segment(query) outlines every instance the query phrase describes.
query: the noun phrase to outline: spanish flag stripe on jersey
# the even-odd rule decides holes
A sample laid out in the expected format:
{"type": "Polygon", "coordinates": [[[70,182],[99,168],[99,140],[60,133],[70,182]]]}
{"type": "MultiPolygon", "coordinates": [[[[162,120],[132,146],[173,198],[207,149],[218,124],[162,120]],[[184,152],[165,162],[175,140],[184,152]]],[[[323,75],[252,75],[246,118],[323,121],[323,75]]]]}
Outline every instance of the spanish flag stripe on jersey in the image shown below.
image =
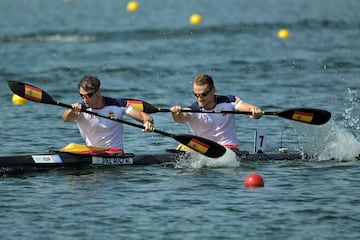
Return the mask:
{"type": "Polygon", "coordinates": [[[196,139],[192,138],[188,144],[186,145],[193,149],[199,152],[204,154],[208,151],[209,147],[210,146],[201,142],[196,139]]]}
{"type": "Polygon", "coordinates": [[[314,115],[313,113],[302,112],[300,111],[295,111],[292,117],[293,120],[299,121],[303,122],[308,123],[312,122],[314,115]]]}
{"type": "Polygon", "coordinates": [[[42,92],[41,90],[34,87],[33,86],[25,85],[25,91],[24,95],[26,99],[27,98],[37,102],[41,102],[42,98],[42,92]]]}
{"type": "Polygon", "coordinates": [[[140,111],[144,111],[143,105],[142,101],[136,100],[127,100],[128,104],[132,105],[134,108],[140,111]]]}

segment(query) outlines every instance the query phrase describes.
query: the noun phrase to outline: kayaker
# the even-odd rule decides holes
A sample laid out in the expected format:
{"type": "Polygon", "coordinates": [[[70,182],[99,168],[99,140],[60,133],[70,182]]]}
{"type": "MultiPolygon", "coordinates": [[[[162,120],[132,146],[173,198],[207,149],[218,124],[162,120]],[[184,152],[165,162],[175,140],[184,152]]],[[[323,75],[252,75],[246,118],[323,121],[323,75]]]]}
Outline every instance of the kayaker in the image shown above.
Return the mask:
{"type": "Polygon", "coordinates": [[[125,114],[138,121],[143,123],[146,132],[154,130],[153,118],[149,115],[136,109],[131,104],[130,106],[124,98],[112,98],[103,96],[100,87],[101,81],[95,76],[84,76],[78,84],[78,90],[83,102],[71,104],[72,108],[65,110],[62,116],[63,121],[68,122],[76,121],[79,130],[82,137],[88,146],[92,146],[110,149],[116,152],[123,152],[123,125],[122,123],[98,117],[92,114],[81,112],[81,109],[84,109],[117,119],[121,119],[125,114]]]}
{"type": "MultiPolygon", "coordinates": [[[[236,132],[236,123],[234,114],[223,114],[201,113],[181,112],[182,107],[178,105],[171,107],[170,111],[175,122],[180,123],[187,123],[190,127],[194,135],[209,139],[236,151],[239,150],[239,145],[236,132]]],[[[252,104],[242,101],[239,97],[232,95],[227,96],[215,94],[216,90],[212,77],[206,74],[200,74],[195,77],[193,81],[193,92],[196,102],[183,109],[200,110],[217,110],[240,111],[246,111],[251,112],[250,118],[257,119],[262,118],[262,110],[258,107],[252,104]]],[[[177,148],[181,150],[183,148],[179,147],[177,148]]]]}

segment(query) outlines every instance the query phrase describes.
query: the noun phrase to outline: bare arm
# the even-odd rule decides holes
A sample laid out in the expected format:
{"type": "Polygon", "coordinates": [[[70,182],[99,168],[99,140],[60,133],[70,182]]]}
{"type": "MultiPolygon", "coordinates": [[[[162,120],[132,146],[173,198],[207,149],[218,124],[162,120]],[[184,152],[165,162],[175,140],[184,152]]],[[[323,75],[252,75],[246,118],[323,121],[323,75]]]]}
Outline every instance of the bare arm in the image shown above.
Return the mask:
{"type": "Polygon", "coordinates": [[[81,104],[77,103],[73,103],[75,104],[72,104],[72,108],[70,109],[65,110],[63,113],[62,118],[64,122],[72,122],[78,119],[80,115],[81,109],[81,104]]]}
{"type": "Polygon", "coordinates": [[[181,112],[181,106],[174,106],[170,108],[171,113],[174,121],[180,123],[185,123],[189,121],[191,117],[191,116],[189,112],[181,112]]]}
{"type": "Polygon", "coordinates": [[[261,118],[263,114],[261,108],[258,107],[252,104],[245,102],[241,101],[236,104],[236,109],[237,111],[252,112],[252,115],[251,113],[250,118],[257,119],[261,118]]]}
{"type": "Polygon", "coordinates": [[[144,131],[153,131],[154,129],[153,118],[148,114],[138,110],[134,108],[128,112],[128,116],[129,116],[138,121],[143,123],[145,128],[144,131]]]}

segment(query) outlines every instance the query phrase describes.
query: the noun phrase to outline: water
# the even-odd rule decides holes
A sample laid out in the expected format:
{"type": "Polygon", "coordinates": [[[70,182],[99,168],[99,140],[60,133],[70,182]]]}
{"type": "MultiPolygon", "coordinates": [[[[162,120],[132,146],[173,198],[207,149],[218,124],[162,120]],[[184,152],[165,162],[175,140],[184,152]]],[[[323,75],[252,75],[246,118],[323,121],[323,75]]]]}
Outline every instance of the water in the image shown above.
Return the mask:
{"type": "MultiPolygon", "coordinates": [[[[0,178],[0,232],[3,239],[120,239],[200,239],[359,239],[359,182],[358,178],[360,163],[353,157],[360,152],[359,133],[359,93],[360,45],[358,38],[360,31],[359,2],[355,0],[341,1],[241,1],[237,0],[217,1],[139,1],[141,9],[134,13],[126,13],[126,1],[84,1],[6,0],[0,2],[0,101],[2,112],[0,119],[1,154],[44,152],[51,148],[60,148],[71,142],[82,143],[76,125],[61,122],[62,107],[30,102],[23,106],[11,105],[11,93],[6,84],[7,79],[26,82],[44,89],[55,99],[67,103],[80,101],[76,89],[78,82],[84,74],[96,74],[102,81],[104,95],[143,99],[156,106],[169,107],[175,104],[187,105],[192,102],[191,81],[196,74],[206,72],[214,77],[218,93],[236,94],[246,101],[259,105],[266,111],[278,111],[293,107],[312,107],[332,111],[332,120],[324,126],[313,126],[294,122],[274,116],[265,116],[259,120],[251,120],[244,116],[237,116],[239,141],[243,150],[253,150],[253,130],[260,129],[267,133],[267,150],[276,150],[281,145],[291,149],[301,149],[314,153],[318,158],[312,161],[257,163],[245,163],[238,167],[203,169],[177,169],[154,166],[114,168],[98,170],[70,171],[53,171],[46,173],[32,173],[16,177],[0,178]],[[245,189],[242,181],[251,171],[263,175],[266,187],[259,189],[245,189]],[[193,13],[200,13],[205,21],[199,26],[189,25],[188,18],[193,13]],[[277,39],[277,31],[281,28],[288,28],[292,35],[287,39],[277,39]]],[[[127,126],[124,146],[128,152],[156,152],[176,146],[176,141],[156,134],[143,133],[138,129],[127,126]]],[[[173,123],[168,113],[153,114],[157,129],[175,133],[189,133],[187,126],[173,123]]]]}

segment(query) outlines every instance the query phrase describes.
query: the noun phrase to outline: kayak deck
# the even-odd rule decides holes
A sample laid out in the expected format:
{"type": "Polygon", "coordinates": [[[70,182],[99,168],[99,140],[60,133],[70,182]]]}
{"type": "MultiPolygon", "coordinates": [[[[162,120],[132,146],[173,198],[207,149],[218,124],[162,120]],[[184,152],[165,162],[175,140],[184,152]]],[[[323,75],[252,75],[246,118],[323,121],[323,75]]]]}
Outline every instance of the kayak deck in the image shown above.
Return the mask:
{"type": "MultiPolygon", "coordinates": [[[[128,153],[122,154],[92,155],[54,151],[50,151],[47,153],[6,156],[0,156],[0,174],[22,173],[26,172],[43,171],[60,168],[76,168],[109,166],[126,165],[150,165],[159,164],[167,166],[172,166],[175,162],[186,158],[186,152],[172,149],[161,153],[137,154],[128,153]]],[[[258,161],[281,160],[298,160],[303,158],[301,154],[297,152],[289,153],[272,152],[266,153],[251,153],[243,151],[237,153],[238,161],[258,161]]]]}

